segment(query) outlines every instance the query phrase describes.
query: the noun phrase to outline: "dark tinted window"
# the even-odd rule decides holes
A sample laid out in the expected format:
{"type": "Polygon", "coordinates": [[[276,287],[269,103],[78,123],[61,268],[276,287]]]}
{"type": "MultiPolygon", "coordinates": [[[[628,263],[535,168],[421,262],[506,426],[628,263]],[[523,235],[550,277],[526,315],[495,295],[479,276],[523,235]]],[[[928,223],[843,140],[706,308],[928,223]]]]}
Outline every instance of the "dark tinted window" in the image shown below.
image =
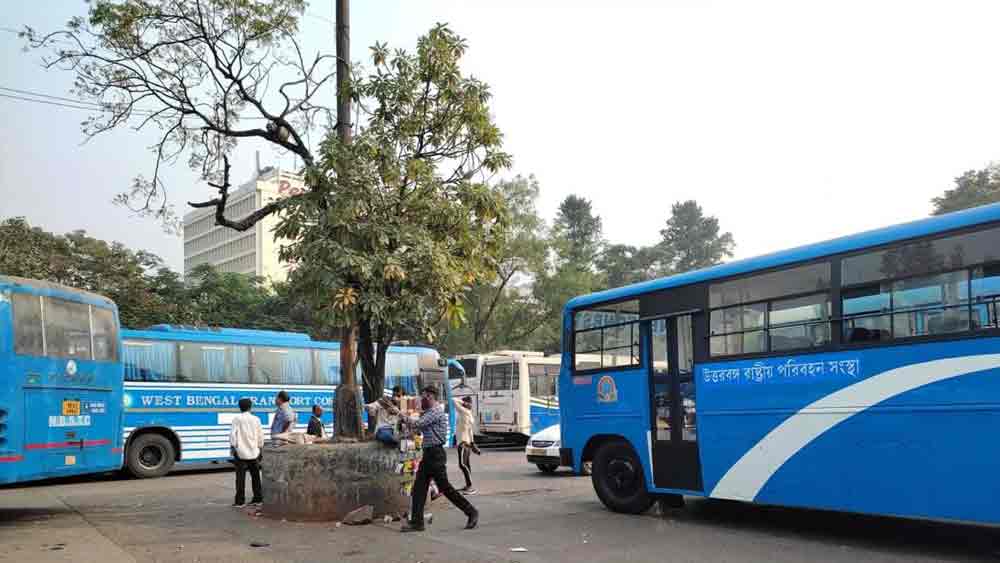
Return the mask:
{"type": "Polygon", "coordinates": [[[90,309],[88,305],[45,296],[43,306],[46,346],[47,357],[56,357],[84,359],[92,359],[91,348],[90,309]]]}
{"type": "Polygon", "coordinates": [[[578,311],[574,315],[574,364],[577,370],[588,369],[593,366],[606,368],[639,366],[640,360],[639,329],[639,300],[632,300],[618,303],[598,305],[590,308],[578,311]]]}
{"type": "Polygon", "coordinates": [[[773,299],[778,297],[827,290],[830,286],[830,263],[820,263],[772,272],[713,285],[710,288],[710,307],[714,308],[773,299]]]}
{"type": "Polygon", "coordinates": [[[463,367],[465,371],[467,379],[475,378],[478,376],[477,369],[477,359],[474,358],[460,359],[459,362],[463,367]]]}
{"type": "Polygon", "coordinates": [[[93,323],[94,353],[95,360],[102,361],[117,361],[118,357],[118,327],[113,310],[106,309],[98,307],[92,307],[93,323]]]}
{"type": "Polygon", "coordinates": [[[30,356],[44,356],[42,319],[41,312],[41,300],[39,296],[13,292],[12,296],[14,331],[14,346],[15,354],[30,356]]]}
{"type": "Polygon", "coordinates": [[[989,262],[1000,261],[1000,227],[995,227],[990,229],[966,234],[896,246],[891,248],[846,258],[842,262],[842,282],[844,286],[862,284],[880,280],[914,276],[938,271],[958,269],[989,262]]]}

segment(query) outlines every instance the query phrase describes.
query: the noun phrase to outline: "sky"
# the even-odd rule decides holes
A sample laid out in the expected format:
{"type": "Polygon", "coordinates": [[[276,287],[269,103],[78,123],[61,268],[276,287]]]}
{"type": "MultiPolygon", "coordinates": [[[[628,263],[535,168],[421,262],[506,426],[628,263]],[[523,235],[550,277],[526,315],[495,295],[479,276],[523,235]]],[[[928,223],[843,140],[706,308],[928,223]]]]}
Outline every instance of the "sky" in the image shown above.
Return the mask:
{"type": "MultiPolygon", "coordinates": [[[[469,42],[464,70],[491,84],[492,107],[515,165],[504,176],[535,174],[541,185],[539,209],[550,222],[561,200],[574,193],[592,200],[609,242],[642,245],[656,243],[674,202],[694,198],[736,238],[736,257],[747,257],[927,216],[931,198],[952,187],[954,177],[1000,158],[1000,35],[995,32],[1000,6],[996,1],[871,1],[620,0],[616,2],[497,0],[357,0],[351,4],[352,60],[368,63],[368,47],[377,41],[408,49],[436,22],[446,22],[469,42]]],[[[182,239],[163,232],[155,221],[136,217],[111,203],[137,173],[152,174],[154,133],[123,129],[85,142],[79,126],[87,112],[0,98],[0,218],[25,215],[31,223],[57,233],[83,228],[94,236],[153,251],[179,271],[183,263],[182,239]]],[[[25,53],[16,35],[0,30],[0,86],[68,96],[72,75],[40,68],[38,53],[25,53]]],[[[53,29],[87,8],[82,0],[8,3],[0,27],[53,29]]],[[[333,0],[311,3],[300,34],[307,50],[333,52],[333,0]]],[[[186,201],[210,198],[210,190],[181,163],[166,173],[170,200],[183,213],[186,201]]],[[[234,180],[245,181],[252,176],[255,145],[246,144],[234,158],[234,180]]],[[[264,147],[262,163],[290,167],[295,162],[264,147]]]]}

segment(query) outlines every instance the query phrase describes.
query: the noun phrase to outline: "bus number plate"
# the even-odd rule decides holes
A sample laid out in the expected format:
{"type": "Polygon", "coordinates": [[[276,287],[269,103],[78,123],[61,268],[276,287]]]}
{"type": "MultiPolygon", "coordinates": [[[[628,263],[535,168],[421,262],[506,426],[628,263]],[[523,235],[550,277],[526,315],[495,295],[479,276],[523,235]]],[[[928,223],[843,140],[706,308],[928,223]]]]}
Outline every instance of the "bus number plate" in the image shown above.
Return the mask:
{"type": "Polygon", "coordinates": [[[79,400],[62,400],[62,416],[79,416],[81,412],[81,404],[79,400]]]}

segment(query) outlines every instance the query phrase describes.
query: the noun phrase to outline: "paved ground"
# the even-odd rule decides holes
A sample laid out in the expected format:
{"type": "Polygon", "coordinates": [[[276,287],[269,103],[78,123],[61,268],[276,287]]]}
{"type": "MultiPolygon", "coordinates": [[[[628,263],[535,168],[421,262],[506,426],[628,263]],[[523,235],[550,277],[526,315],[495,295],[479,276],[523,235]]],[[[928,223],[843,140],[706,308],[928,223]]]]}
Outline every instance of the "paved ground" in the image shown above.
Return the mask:
{"type": "Polygon", "coordinates": [[[398,524],[338,528],[330,524],[299,524],[261,519],[229,506],[232,499],[232,471],[215,469],[179,472],[163,479],[143,481],[112,477],[81,479],[15,489],[0,489],[0,561],[108,561],[311,561],[440,563],[478,561],[528,562],[709,561],[959,561],[997,559],[1000,554],[1000,529],[763,507],[716,501],[690,501],[686,509],[634,517],[608,513],[595,498],[588,478],[563,473],[545,476],[524,462],[523,452],[489,452],[473,460],[481,495],[472,498],[482,513],[480,530],[463,532],[464,517],[442,499],[433,504],[434,523],[426,534],[398,534],[398,524]]]}

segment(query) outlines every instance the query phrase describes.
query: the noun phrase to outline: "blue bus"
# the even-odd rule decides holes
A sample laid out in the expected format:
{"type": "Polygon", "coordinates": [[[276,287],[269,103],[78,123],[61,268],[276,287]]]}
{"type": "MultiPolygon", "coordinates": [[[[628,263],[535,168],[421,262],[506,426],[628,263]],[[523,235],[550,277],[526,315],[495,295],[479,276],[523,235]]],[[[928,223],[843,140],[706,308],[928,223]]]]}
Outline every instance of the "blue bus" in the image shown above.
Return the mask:
{"type": "Polygon", "coordinates": [[[113,302],[99,295],[46,282],[0,275],[0,485],[42,479],[116,470],[122,466],[122,388],[117,309],[113,302]]]}
{"type": "Polygon", "coordinates": [[[1000,522],[995,499],[1000,497],[1000,448],[994,447],[992,430],[1000,428],[1000,203],[927,219],[571,299],[564,309],[563,357],[560,377],[562,461],[579,471],[590,461],[595,493],[609,509],[633,514],[646,510],[656,497],[680,505],[684,495],[853,512],[991,523],[1000,522]],[[600,357],[598,366],[580,360],[600,357]]]}
{"type": "MultiPolygon", "coordinates": [[[[332,434],[332,402],[340,377],[340,343],[312,340],[307,334],[226,328],[199,328],[183,326],[159,325],[143,330],[122,330],[122,361],[124,365],[124,423],[120,437],[125,443],[125,467],[137,477],[157,477],[166,474],[177,464],[219,462],[230,458],[228,438],[231,420],[238,412],[239,398],[252,397],[255,411],[267,429],[272,421],[275,395],[281,390],[287,391],[298,417],[294,431],[305,431],[313,405],[323,406],[325,431],[332,434]]],[[[392,346],[387,353],[385,392],[399,384],[408,395],[415,395],[422,385],[439,382],[446,397],[447,379],[436,349],[418,346],[392,346]]]]}

